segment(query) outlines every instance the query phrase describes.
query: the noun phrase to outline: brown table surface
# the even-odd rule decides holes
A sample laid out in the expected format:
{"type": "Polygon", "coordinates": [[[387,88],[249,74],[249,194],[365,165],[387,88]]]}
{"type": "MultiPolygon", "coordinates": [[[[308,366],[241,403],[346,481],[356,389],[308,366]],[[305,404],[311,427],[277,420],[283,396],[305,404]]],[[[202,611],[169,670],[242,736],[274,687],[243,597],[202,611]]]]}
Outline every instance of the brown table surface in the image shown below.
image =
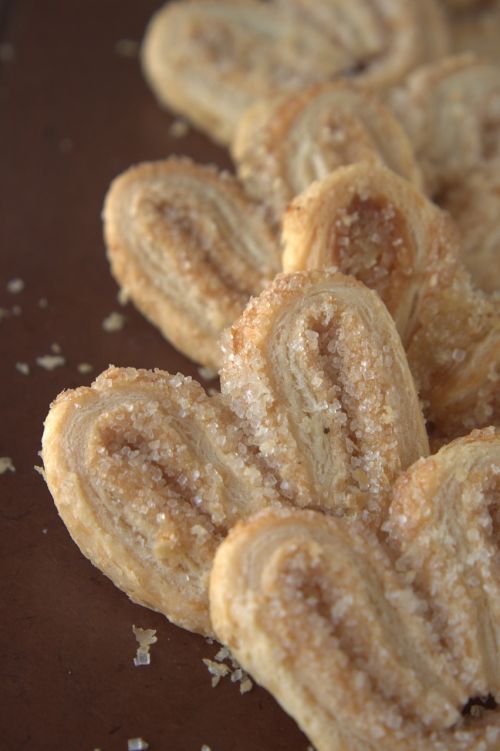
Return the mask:
{"type": "Polygon", "coordinates": [[[227,678],[214,690],[202,657],[213,657],[218,647],[169,624],[162,616],[135,605],[81,555],[60,520],[43,479],[35,472],[43,422],[50,402],[62,389],[87,384],[109,364],[162,368],[198,376],[196,367],[172,349],[131,305],[120,309],[104,252],[100,216],[103,198],[111,178],[134,162],[161,158],[171,153],[185,153],[200,161],[230,166],[228,155],[193,130],[180,140],[169,135],[170,116],[160,110],[142,78],[137,60],[118,55],[114,45],[121,39],[140,40],[148,18],[160,4],[154,0],[15,0],[0,5],[0,269],[0,309],[22,308],[0,322],[0,456],[11,456],[17,472],[0,474],[1,568],[1,642],[0,750],[126,750],[128,738],[143,736],[152,751],[199,751],[204,743],[214,751],[306,751],[308,741],[265,691],[257,688],[244,696],[227,678]],[[157,629],[158,643],[152,647],[150,667],[133,667],[136,645],[131,625],[157,629]],[[52,344],[59,343],[67,364],[50,372],[36,365],[36,357],[50,353],[52,344]],[[110,334],[102,330],[102,320],[115,309],[126,313],[124,330],[110,334]],[[13,295],[6,283],[15,277],[24,280],[24,290],[13,295]],[[80,375],[76,366],[84,361],[93,364],[93,375],[80,375]],[[16,362],[29,363],[29,376],[16,370],[16,362]],[[38,307],[41,297],[49,302],[45,309],[38,307]]]}

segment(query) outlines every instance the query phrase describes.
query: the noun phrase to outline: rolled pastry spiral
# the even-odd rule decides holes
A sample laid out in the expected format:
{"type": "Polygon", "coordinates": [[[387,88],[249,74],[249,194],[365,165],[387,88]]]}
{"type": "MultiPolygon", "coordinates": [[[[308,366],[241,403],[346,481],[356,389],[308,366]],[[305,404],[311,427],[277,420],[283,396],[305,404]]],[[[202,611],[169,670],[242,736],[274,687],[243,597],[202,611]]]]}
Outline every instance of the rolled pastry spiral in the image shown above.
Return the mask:
{"type": "Polygon", "coordinates": [[[263,97],[341,76],[358,76],[373,86],[386,87],[398,82],[416,66],[445,54],[447,47],[445,24],[433,0],[420,0],[418,5],[409,0],[393,0],[389,2],[358,0],[349,3],[318,0],[314,2],[289,1],[264,3],[253,0],[192,0],[167,4],[154,15],[147,29],[142,50],[142,60],[145,77],[161,103],[181,113],[219,142],[227,144],[231,141],[240,116],[252,104],[263,97]]]}
{"type": "Polygon", "coordinates": [[[106,198],[103,215],[105,236],[112,273],[136,305],[178,349],[194,360],[216,370],[220,360],[219,335],[242,311],[250,295],[259,293],[280,268],[278,245],[260,210],[245,194],[235,179],[184,159],[172,158],[163,162],[145,163],[131,168],[113,181],[106,198]]]}
{"type": "Polygon", "coordinates": [[[500,433],[493,429],[485,429],[456,440],[441,449],[436,455],[417,462],[396,482],[385,530],[400,572],[411,572],[413,587],[429,604],[429,613],[443,643],[452,656],[460,682],[465,686],[469,696],[486,696],[490,693],[498,699],[500,694],[500,433]]]}
{"type": "Polygon", "coordinates": [[[470,54],[446,59],[420,69],[411,74],[405,84],[393,92],[390,99],[393,109],[406,129],[414,146],[417,159],[423,170],[427,191],[441,207],[449,211],[458,224],[462,238],[461,257],[477,283],[490,292],[500,288],[500,245],[493,240],[500,233],[500,190],[498,174],[500,165],[500,71],[498,67],[481,61],[470,54]]]}
{"type": "Polygon", "coordinates": [[[302,18],[330,37],[332,44],[349,50],[358,62],[358,79],[373,88],[387,88],[397,83],[411,70],[426,61],[437,59],[446,54],[449,43],[446,22],[438,3],[433,0],[421,0],[417,3],[410,0],[395,0],[383,1],[357,0],[347,3],[343,0],[277,0],[278,6],[297,8],[302,18]]]}
{"type": "MultiPolygon", "coordinates": [[[[242,327],[247,325],[252,314],[262,322],[270,318],[260,342],[283,352],[274,369],[278,388],[264,392],[267,377],[262,360],[254,377],[252,362],[231,365],[231,378],[224,383],[225,396],[207,397],[203,389],[189,378],[157,371],[111,368],[98,377],[91,387],[63,392],[55,401],[46,420],[42,446],[46,480],[63,521],[82,552],[135,601],[164,613],[172,622],[199,633],[212,634],[208,611],[208,578],[216,547],[235,523],[268,506],[307,505],[332,513],[359,515],[378,526],[388,502],[388,485],[412,462],[429,451],[413,384],[392,321],[375,295],[356,282],[337,274],[314,272],[276,280],[273,293],[257,298],[242,327]],[[275,438],[271,434],[266,447],[259,429],[242,410],[235,411],[241,389],[253,382],[253,397],[264,412],[272,399],[288,429],[305,431],[287,439],[288,453],[268,450],[275,438]],[[301,306],[302,318],[321,329],[321,346],[339,346],[338,355],[328,355],[329,367],[311,343],[307,359],[288,362],[285,348],[298,328],[293,319],[299,287],[310,296],[301,306]],[[315,489],[324,478],[332,495],[305,496],[307,489],[315,489]],[[294,463],[298,465],[297,476],[303,484],[295,490],[290,483],[294,463]],[[355,346],[353,353],[340,352],[348,335],[355,346]],[[283,319],[278,341],[274,324],[278,311],[283,319]],[[312,447],[323,453],[312,464],[312,447]],[[296,397],[285,388],[287,384],[298,392],[296,397]],[[357,309],[345,312],[348,305],[357,309]]],[[[307,330],[302,319],[300,335],[315,338],[315,329],[307,330]]]]}
{"type": "Polygon", "coordinates": [[[201,387],[189,378],[165,373],[109,368],[90,387],[62,393],[52,406],[44,427],[43,452],[46,479],[62,519],[82,552],[134,601],[168,615],[169,620],[192,631],[211,634],[206,595],[209,571],[216,547],[236,520],[277,501],[270,475],[259,468],[245,447],[237,419],[217,397],[208,399],[201,387]]]}
{"type": "Polygon", "coordinates": [[[269,288],[248,305],[244,313],[226,334],[223,341],[224,359],[220,373],[222,393],[232,409],[247,425],[252,442],[270,465],[278,470],[283,480],[280,490],[299,506],[311,506],[380,518],[395,478],[418,457],[428,453],[427,435],[404,352],[393,322],[377,295],[355,280],[331,270],[278,276],[269,288]]]}
{"type": "Polygon", "coordinates": [[[422,460],[399,480],[389,526],[393,549],[378,540],[364,526],[345,519],[327,518],[312,511],[268,510],[235,527],[217,551],[210,581],[210,612],[216,635],[260,684],[264,685],[301,726],[318,751],[494,751],[500,744],[500,712],[485,710],[481,718],[461,714],[471,701],[488,695],[498,701],[499,617],[498,499],[500,456],[500,438],[487,433],[460,440],[432,458],[422,460]]]}
{"type": "Polygon", "coordinates": [[[253,102],[278,90],[292,89],[329,78],[345,70],[350,70],[354,65],[351,55],[332,46],[328,38],[312,27],[301,24],[293,13],[253,0],[192,0],[167,4],[153,16],[146,32],[142,52],[142,61],[145,77],[161,104],[178,111],[220,143],[229,144],[240,116],[253,102]]]}
{"type": "Polygon", "coordinates": [[[500,403],[498,385],[500,342],[500,302],[475,289],[457,257],[458,240],[453,227],[444,213],[428,201],[406,181],[380,166],[359,164],[343,168],[313,185],[293,202],[283,220],[283,266],[286,271],[337,266],[341,272],[351,274],[379,293],[394,318],[406,350],[411,370],[433,429],[439,436],[450,439],[480,427],[500,423],[500,403]]]}
{"type": "Polygon", "coordinates": [[[316,180],[324,177],[338,167],[361,161],[383,164],[411,182],[417,187],[421,187],[421,176],[409,140],[401,126],[386,108],[364,88],[349,81],[338,81],[313,86],[301,91],[262,101],[250,108],[240,120],[232,146],[232,153],[238,168],[238,174],[249,195],[269,208],[275,222],[278,226],[287,204],[316,180]]]}

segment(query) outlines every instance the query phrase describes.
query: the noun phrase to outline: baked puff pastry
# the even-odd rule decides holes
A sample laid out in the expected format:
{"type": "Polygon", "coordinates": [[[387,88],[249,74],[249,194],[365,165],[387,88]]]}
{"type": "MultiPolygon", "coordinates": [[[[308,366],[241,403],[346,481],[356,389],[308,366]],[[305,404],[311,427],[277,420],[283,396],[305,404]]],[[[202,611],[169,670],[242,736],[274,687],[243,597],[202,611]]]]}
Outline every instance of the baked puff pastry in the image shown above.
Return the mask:
{"type": "Polygon", "coordinates": [[[428,453],[427,438],[407,361],[393,322],[377,295],[355,280],[332,271],[322,271],[279,276],[268,289],[248,305],[244,313],[226,334],[223,341],[224,359],[220,374],[222,392],[231,408],[247,425],[253,444],[283,479],[280,490],[300,506],[315,506],[335,512],[381,516],[394,478],[418,457],[428,453]]]}
{"type": "Polygon", "coordinates": [[[438,3],[433,0],[354,0],[350,3],[343,0],[277,0],[278,6],[296,8],[304,20],[329,36],[333,45],[343,47],[353,53],[358,63],[357,78],[373,88],[387,88],[397,83],[411,70],[426,61],[437,59],[446,54],[449,44],[447,25],[438,3]]]}
{"type": "Polygon", "coordinates": [[[402,127],[387,109],[364,88],[347,81],[338,81],[313,86],[302,91],[262,101],[250,108],[240,120],[232,146],[232,153],[238,168],[238,174],[249,194],[268,208],[275,224],[279,225],[287,204],[313,182],[324,177],[339,167],[361,161],[385,165],[418,187],[422,184],[420,172],[413,154],[413,149],[402,127]]]}
{"type": "Polygon", "coordinates": [[[241,115],[253,102],[274,92],[293,89],[329,78],[356,65],[348,51],[333,46],[327,36],[309,25],[305,25],[288,9],[279,9],[273,4],[266,4],[255,0],[192,0],[188,2],[168,3],[153,16],[146,32],[142,50],[142,61],[145,77],[161,104],[179,112],[221,144],[229,144],[241,115]]]}
{"type": "Polygon", "coordinates": [[[500,402],[498,384],[500,348],[500,311],[498,299],[488,297],[474,287],[458,259],[458,239],[452,224],[444,214],[406,181],[380,166],[359,164],[340,169],[325,179],[314,184],[291,204],[283,222],[283,267],[288,271],[304,268],[338,267],[342,272],[352,274],[379,293],[395,320],[432,429],[438,436],[449,439],[468,432],[474,428],[500,423],[500,402]]]}
{"type": "Polygon", "coordinates": [[[219,339],[222,330],[233,322],[242,311],[250,295],[258,294],[280,269],[278,244],[260,210],[245,194],[236,180],[209,167],[196,165],[187,159],[171,158],[163,162],[145,163],[131,168],[114,180],[106,198],[103,214],[105,239],[113,275],[143,314],[185,355],[216,370],[220,362],[219,339]]]}
{"type": "Polygon", "coordinates": [[[399,480],[386,532],[390,542],[381,541],[359,523],[300,510],[268,510],[233,529],[217,551],[210,581],[210,613],[216,634],[257,681],[266,687],[298,722],[318,751],[495,751],[500,746],[499,685],[499,610],[498,506],[500,439],[489,431],[456,442],[433,457],[422,460],[399,480]],[[492,711],[476,706],[487,698],[492,711]]]}
{"type": "Polygon", "coordinates": [[[377,527],[389,502],[389,487],[404,468],[428,452],[427,439],[412,380],[392,320],[374,294],[355,281],[332,272],[316,272],[278,278],[268,293],[256,299],[240,325],[235,324],[227,345],[227,370],[221,374],[224,396],[207,397],[200,385],[180,375],[111,367],[89,387],[61,393],[50,409],[42,441],[46,480],[63,521],[83,553],[135,601],[162,612],[177,625],[208,635],[212,633],[208,612],[208,578],[215,550],[234,523],[268,506],[312,506],[328,513],[358,516],[377,527]],[[245,358],[240,337],[254,324],[263,328],[253,334],[261,351],[257,362],[245,358]],[[247,402],[251,394],[254,405],[268,420],[257,424],[247,402]],[[265,350],[275,353],[266,361],[265,350]]]}
{"type": "Polygon", "coordinates": [[[239,422],[218,397],[208,398],[199,384],[184,376],[130,369],[109,368],[90,387],[62,393],[52,405],[43,434],[43,457],[46,480],[64,523],[82,552],[134,601],[166,614],[171,621],[192,631],[211,634],[206,595],[209,572],[216,547],[236,520],[277,501],[269,473],[260,468],[244,445],[239,422]]]}
{"type": "Polygon", "coordinates": [[[407,131],[414,146],[417,159],[423,170],[428,194],[443,208],[449,211],[459,226],[462,238],[461,249],[462,258],[476,282],[491,292],[500,287],[500,245],[492,246],[492,238],[500,233],[500,190],[499,183],[500,147],[500,69],[496,66],[480,61],[470,54],[447,59],[418,70],[411,74],[404,86],[392,92],[390,101],[395,112],[407,131]]]}

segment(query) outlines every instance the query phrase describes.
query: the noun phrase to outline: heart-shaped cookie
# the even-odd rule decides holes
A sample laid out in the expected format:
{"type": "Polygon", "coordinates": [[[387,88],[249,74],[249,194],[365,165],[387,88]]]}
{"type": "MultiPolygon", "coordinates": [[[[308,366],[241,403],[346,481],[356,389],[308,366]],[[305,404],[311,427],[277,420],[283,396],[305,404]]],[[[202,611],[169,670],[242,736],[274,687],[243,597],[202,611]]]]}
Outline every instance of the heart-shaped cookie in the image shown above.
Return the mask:
{"type": "Polygon", "coordinates": [[[385,531],[387,536],[378,538],[357,522],[297,510],[265,511],[234,529],[217,551],[210,583],[211,618],[217,635],[260,683],[267,687],[300,725],[319,751],[480,751],[494,751],[500,745],[500,712],[469,708],[481,697],[494,707],[500,696],[499,672],[500,648],[500,574],[498,553],[500,466],[500,435],[488,429],[452,443],[430,459],[422,459],[397,481],[385,531]]]}
{"type": "Polygon", "coordinates": [[[193,631],[211,634],[207,594],[208,578],[215,550],[235,522],[267,506],[282,505],[309,507],[362,518],[376,528],[384,516],[395,477],[428,451],[427,437],[414,386],[394,323],[376,295],[357,281],[331,272],[311,272],[279,277],[234,326],[226,341],[225,368],[221,375],[223,396],[207,397],[200,385],[180,375],[112,368],[101,375],[91,387],[62,393],[54,403],[46,420],[42,449],[46,480],[62,518],[80,549],[134,600],[164,613],[170,620],[193,631]]]}
{"type": "Polygon", "coordinates": [[[386,87],[398,82],[411,70],[420,64],[441,57],[447,51],[447,36],[444,22],[434,0],[422,0],[417,4],[410,0],[358,0],[348,3],[328,0],[272,2],[264,3],[257,0],[190,0],[166,4],[151,20],[143,44],[142,59],[145,76],[160,102],[182,114],[221,143],[230,143],[239,119],[245,110],[259,99],[341,76],[354,76],[374,87],[386,87]]]}
{"type": "Polygon", "coordinates": [[[107,196],[103,213],[105,237],[112,274],[137,306],[183,354],[216,370],[220,362],[219,340],[221,332],[237,318],[251,295],[257,295],[280,269],[280,256],[277,242],[260,209],[247,196],[234,178],[213,168],[197,165],[186,159],[173,158],[166,161],[141,164],[126,171],[113,182],[107,196]]]}

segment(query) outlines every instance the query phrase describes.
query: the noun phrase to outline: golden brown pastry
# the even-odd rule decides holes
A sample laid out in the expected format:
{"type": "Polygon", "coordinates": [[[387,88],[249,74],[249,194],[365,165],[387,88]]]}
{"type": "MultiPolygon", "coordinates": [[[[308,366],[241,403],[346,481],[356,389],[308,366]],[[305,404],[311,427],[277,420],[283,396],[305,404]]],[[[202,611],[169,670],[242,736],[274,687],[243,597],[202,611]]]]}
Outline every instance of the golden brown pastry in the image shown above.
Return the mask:
{"type": "Polygon", "coordinates": [[[469,707],[481,697],[494,707],[500,698],[499,673],[499,629],[500,575],[498,549],[498,507],[500,438],[487,431],[454,443],[434,457],[420,461],[399,480],[388,530],[391,542],[389,549],[359,523],[300,510],[268,510],[235,527],[216,552],[210,583],[210,615],[217,636],[259,683],[266,687],[299,724],[319,751],[496,751],[500,746],[500,711],[469,707]]]}
{"type": "Polygon", "coordinates": [[[353,59],[349,52],[333,46],[327,36],[298,20],[291,11],[253,0],[193,0],[167,4],[154,15],[148,27],[142,48],[142,60],[145,77],[161,104],[179,112],[222,144],[229,144],[241,114],[255,101],[273,92],[298,88],[353,68],[353,59]]]}
{"type": "Polygon", "coordinates": [[[355,73],[360,80],[375,88],[385,88],[397,83],[411,70],[424,62],[440,58],[447,53],[449,44],[447,24],[438,3],[432,0],[348,0],[276,0],[284,8],[297,8],[303,19],[329,36],[334,46],[348,49],[358,62],[358,67],[355,73]]]}
{"type": "Polygon", "coordinates": [[[447,217],[406,181],[380,166],[359,164],[340,169],[325,179],[314,184],[291,204],[283,223],[283,266],[286,271],[336,266],[344,273],[352,274],[378,292],[393,316],[407,352],[409,363],[433,431],[439,436],[449,438],[469,432],[473,428],[500,423],[500,395],[498,385],[500,361],[500,300],[488,297],[474,288],[468,275],[458,261],[456,232],[447,217]]]}
{"type": "Polygon", "coordinates": [[[396,483],[387,523],[385,527],[392,554],[397,557],[398,570],[409,575],[414,587],[429,605],[428,616],[440,634],[441,643],[452,656],[456,674],[470,697],[492,695],[498,699],[500,695],[500,559],[499,554],[500,532],[500,432],[486,428],[455,441],[441,449],[436,455],[415,463],[396,483]]]}
{"type": "Polygon", "coordinates": [[[500,195],[498,171],[500,162],[500,68],[480,61],[470,54],[447,59],[418,70],[409,77],[405,85],[391,94],[392,107],[408,132],[424,174],[427,191],[441,207],[449,211],[460,226],[462,241],[461,255],[474,280],[490,291],[500,288],[500,245],[492,245],[492,237],[500,232],[500,195]]]}
{"type": "Polygon", "coordinates": [[[331,272],[315,272],[277,278],[269,292],[257,299],[231,334],[227,369],[222,375],[225,396],[207,397],[201,386],[181,375],[113,368],[100,375],[91,387],[62,393],[52,406],[44,427],[43,458],[47,482],[62,518],[82,552],[135,601],[164,613],[171,621],[191,630],[210,635],[207,592],[208,577],[215,549],[235,522],[265,507],[284,504],[310,506],[337,514],[350,512],[378,525],[388,503],[389,489],[401,470],[429,451],[414,387],[392,320],[374,294],[355,281],[331,272]],[[264,327],[258,334],[262,354],[266,346],[275,350],[274,362],[246,361],[238,340],[253,322],[264,327]],[[255,407],[266,415],[271,429],[264,441],[265,422],[256,425],[243,390],[251,391],[255,407]],[[289,357],[286,350],[296,332],[307,345],[302,357],[289,357]],[[304,295],[298,325],[294,317],[300,293],[304,295]],[[280,417],[269,423],[272,407],[280,417]],[[280,419],[279,435],[271,432],[280,419]],[[318,347],[331,348],[324,356],[318,347]]]}
{"type": "Polygon", "coordinates": [[[269,465],[279,471],[283,480],[280,490],[300,506],[313,506],[338,512],[381,514],[395,478],[418,457],[428,453],[427,439],[413,383],[394,323],[378,297],[357,281],[330,270],[279,276],[267,290],[251,303],[223,340],[224,360],[220,373],[222,393],[235,413],[245,421],[253,443],[269,465]]]}
{"type": "Polygon", "coordinates": [[[278,245],[260,210],[245,194],[235,179],[212,168],[196,165],[186,159],[171,158],[165,161],[138,165],[126,171],[111,184],[104,207],[104,231],[112,273],[135,304],[177,348],[189,357],[211,368],[217,368],[220,361],[219,335],[242,311],[250,295],[258,294],[280,267],[278,245]]]}
{"type": "Polygon", "coordinates": [[[251,196],[268,207],[275,223],[279,224],[287,204],[315,180],[324,177],[338,167],[361,161],[383,164],[418,187],[421,187],[421,177],[409,140],[401,126],[386,108],[364,88],[349,81],[336,81],[311,87],[302,91],[262,101],[250,108],[240,120],[232,147],[233,156],[238,167],[239,176],[251,196]]]}
{"type": "Polygon", "coordinates": [[[43,451],[46,479],[62,519],[82,552],[135,601],[166,614],[171,621],[189,630],[210,634],[206,595],[209,571],[216,547],[236,520],[277,501],[274,479],[246,449],[239,422],[218,397],[208,398],[199,384],[178,374],[111,368],[99,376],[92,386],[62,393],[53,404],[45,424],[43,451]]]}

